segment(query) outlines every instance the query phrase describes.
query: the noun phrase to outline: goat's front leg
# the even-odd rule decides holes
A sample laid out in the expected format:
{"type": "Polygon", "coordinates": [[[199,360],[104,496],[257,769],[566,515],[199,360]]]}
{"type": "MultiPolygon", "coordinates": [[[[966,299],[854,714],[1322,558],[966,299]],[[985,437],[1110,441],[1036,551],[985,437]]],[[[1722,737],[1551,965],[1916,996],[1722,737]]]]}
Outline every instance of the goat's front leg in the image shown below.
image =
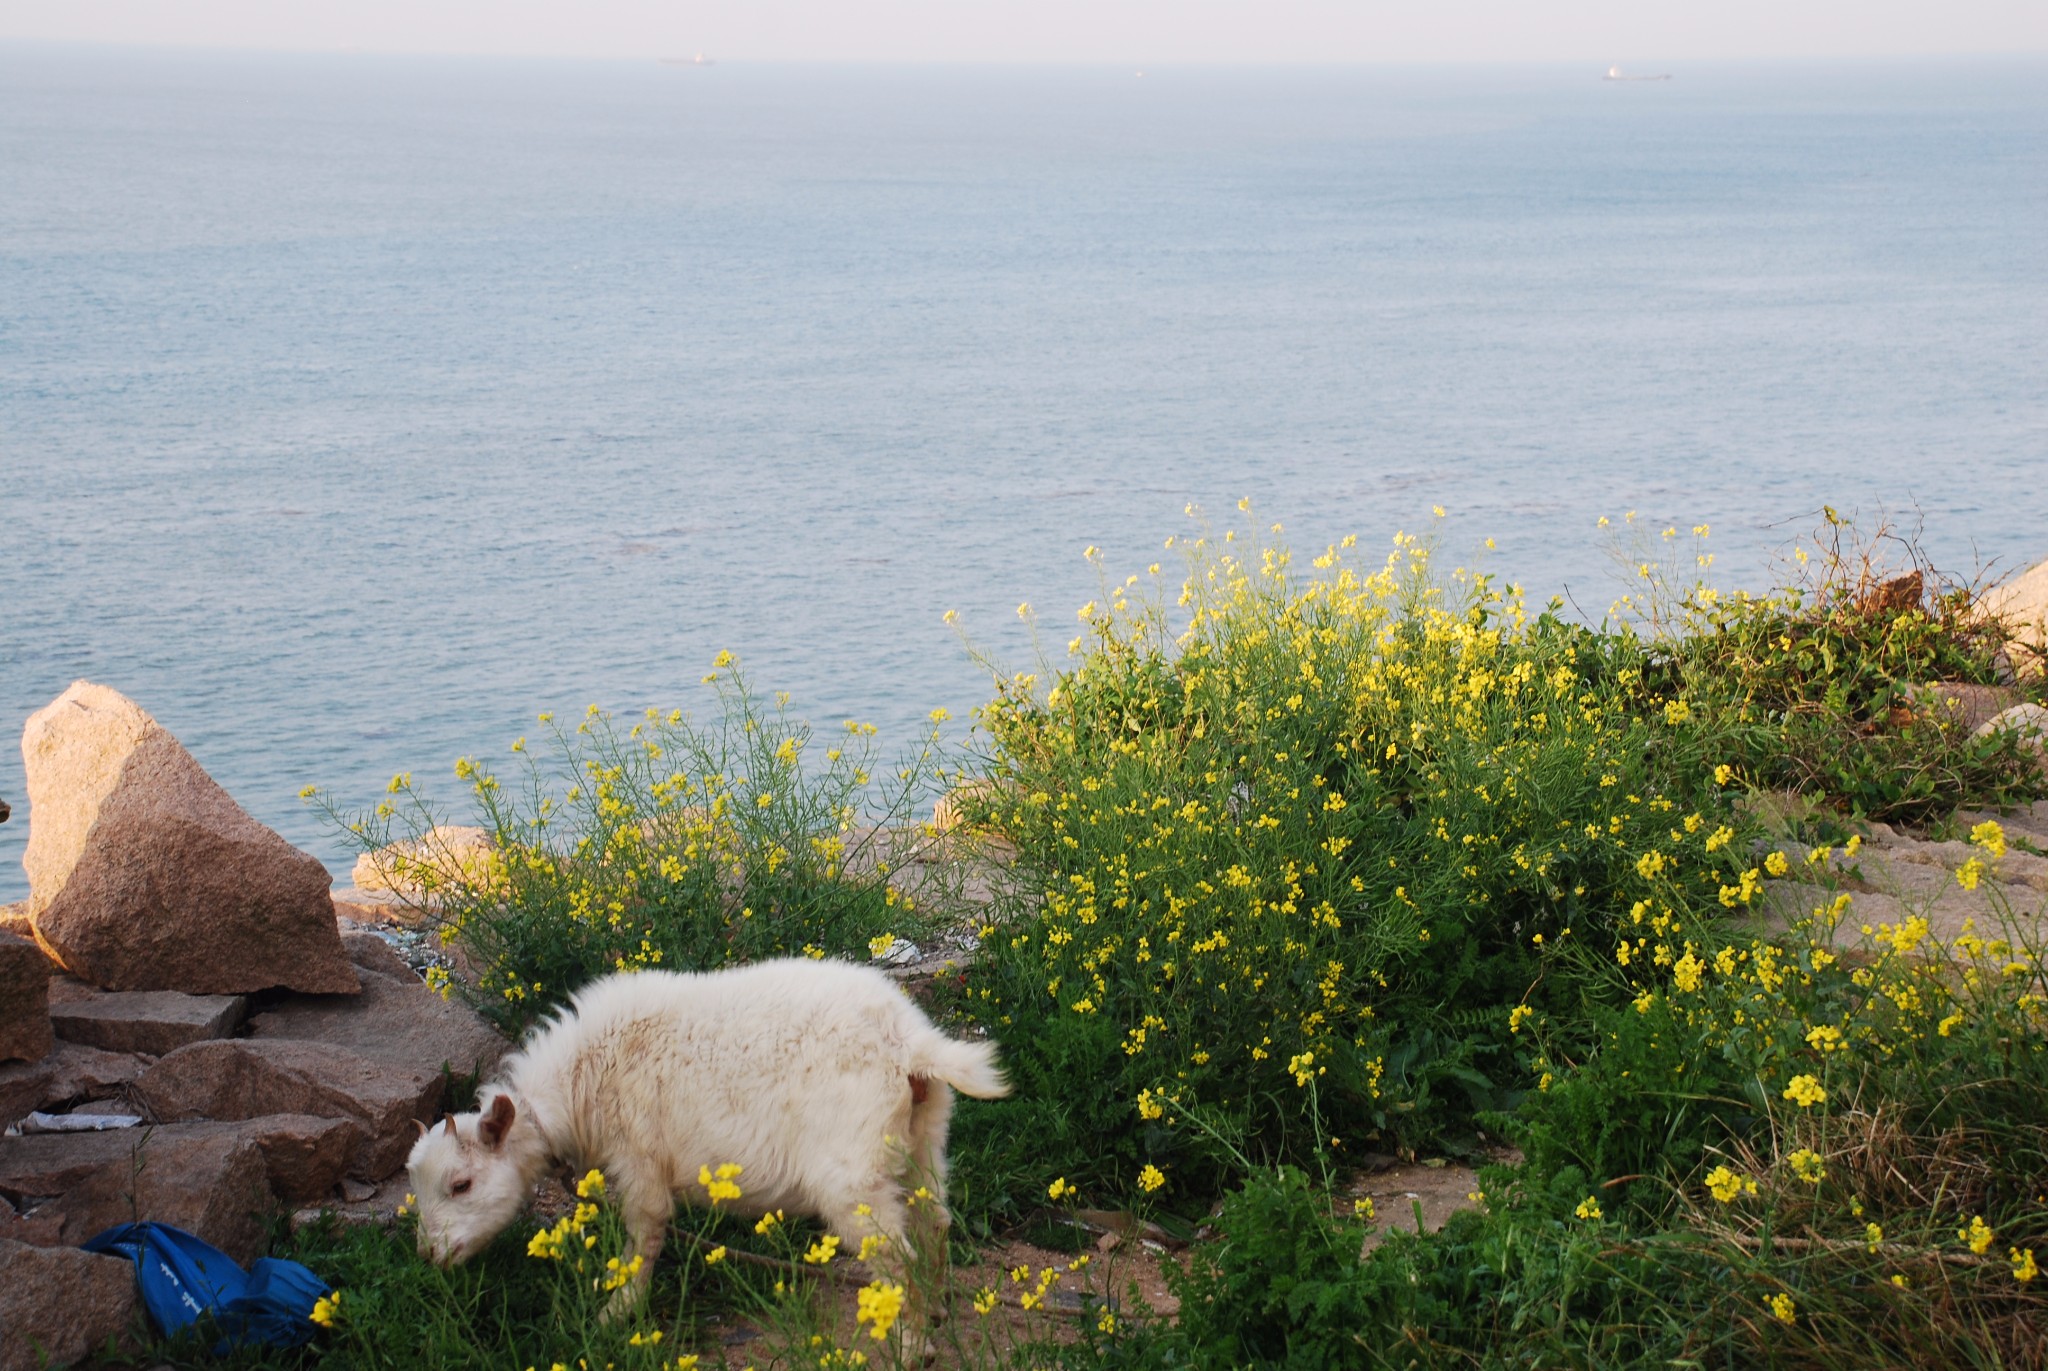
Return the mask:
{"type": "Polygon", "coordinates": [[[611,1190],[628,1240],[620,1263],[632,1268],[624,1284],[620,1286],[602,1312],[601,1321],[610,1325],[630,1315],[642,1302],[651,1283],[654,1265],[660,1254],[673,1208],[673,1199],[664,1185],[651,1185],[629,1175],[621,1175],[611,1190]]]}

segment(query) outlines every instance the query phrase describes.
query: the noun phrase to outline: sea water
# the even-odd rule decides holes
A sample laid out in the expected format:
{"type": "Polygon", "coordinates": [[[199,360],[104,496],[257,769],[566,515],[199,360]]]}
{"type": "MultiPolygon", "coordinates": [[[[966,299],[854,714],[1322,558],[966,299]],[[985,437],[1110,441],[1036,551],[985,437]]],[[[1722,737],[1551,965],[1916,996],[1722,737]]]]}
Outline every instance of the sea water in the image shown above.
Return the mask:
{"type": "Polygon", "coordinates": [[[76,677],[114,685],[154,713],[257,816],[343,870],[347,850],[295,796],[308,783],[367,806],[399,770],[456,799],[455,757],[498,758],[541,710],[714,706],[698,680],[721,649],[821,725],[859,717],[906,743],[935,706],[964,719],[988,685],[944,615],[1010,666],[1034,663],[1020,601],[1056,662],[1098,580],[1163,562],[1193,503],[1228,528],[1241,496],[1307,554],[1350,532],[1370,567],[1397,530],[1436,532],[1446,553],[1596,620],[1621,590],[1596,519],[1635,510],[1650,531],[1708,523],[1723,585],[1760,585],[1821,508],[1901,514],[1945,568],[2015,567],[2048,554],[2048,73],[2041,60],[1679,66],[1669,82],[1611,83],[1584,66],[1304,69],[718,66],[218,53],[0,45],[0,736],[0,791],[17,809],[0,834],[0,899],[20,897],[27,814],[14,730],[76,677]]]}

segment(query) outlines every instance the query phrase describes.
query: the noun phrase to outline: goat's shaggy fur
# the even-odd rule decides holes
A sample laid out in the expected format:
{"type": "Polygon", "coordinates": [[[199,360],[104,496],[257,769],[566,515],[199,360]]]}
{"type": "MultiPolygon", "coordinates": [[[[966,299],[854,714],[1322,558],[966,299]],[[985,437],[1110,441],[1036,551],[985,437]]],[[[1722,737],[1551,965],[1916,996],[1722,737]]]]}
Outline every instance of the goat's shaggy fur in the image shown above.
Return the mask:
{"type": "Polygon", "coordinates": [[[818,1216],[852,1250],[871,1234],[883,1237],[881,1261],[898,1276],[920,1243],[944,1230],[945,1143],[954,1089],[985,1099],[1008,1093],[991,1045],[947,1038],[881,971],[844,963],[786,959],[702,975],[651,971],[605,977],[584,988],[561,1015],[540,1027],[480,1094],[480,1109],[424,1133],[408,1159],[422,1254],[444,1266],[466,1261],[518,1214],[537,1180],[553,1165],[600,1169],[642,1266],[639,1285],[620,1293],[628,1303],[645,1286],[677,1198],[706,1202],[699,1170],[737,1162],[743,1198],[727,1207],[749,1215],[779,1209],[818,1216]]]}

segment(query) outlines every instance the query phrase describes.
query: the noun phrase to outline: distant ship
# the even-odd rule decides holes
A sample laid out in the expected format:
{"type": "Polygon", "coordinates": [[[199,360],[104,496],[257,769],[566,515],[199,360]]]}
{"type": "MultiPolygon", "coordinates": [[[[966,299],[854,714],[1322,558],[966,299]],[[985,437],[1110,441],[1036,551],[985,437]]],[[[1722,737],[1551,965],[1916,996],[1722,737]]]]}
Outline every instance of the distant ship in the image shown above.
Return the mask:
{"type": "Polygon", "coordinates": [[[714,59],[709,58],[700,52],[688,58],[665,58],[659,59],[662,65],[685,66],[707,66],[716,64],[714,59]]]}
{"type": "Polygon", "coordinates": [[[1603,79],[1609,81],[1666,81],[1672,79],[1670,73],[1644,76],[1626,75],[1618,64],[1609,68],[1603,79]]]}

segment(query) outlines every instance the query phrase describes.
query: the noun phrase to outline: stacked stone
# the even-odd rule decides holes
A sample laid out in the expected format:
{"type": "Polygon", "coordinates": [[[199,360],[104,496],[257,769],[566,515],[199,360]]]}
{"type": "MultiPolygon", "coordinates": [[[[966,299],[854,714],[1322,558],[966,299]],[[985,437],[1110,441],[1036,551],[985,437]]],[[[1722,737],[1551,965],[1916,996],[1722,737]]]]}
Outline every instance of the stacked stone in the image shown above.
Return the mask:
{"type": "Polygon", "coordinates": [[[325,867],[249,816],[157,721],[114,690],[81,681],[28,721],[23,738],[32,826],[26,854],[30,900],[0,910],[0,1128],[34,1113],[135,1115],[140,1127],[0,1136],[0,1371],[68,1363],[126,1333],[136,1315],[131,1265],[75,1249],[102,1229],[139,1217],[190,1230],[245,1263],[258,1255],[278,1210],[367,1200],[390,1210],[416,1124],[438,1116],[448,1080],[486,1071],[506,1047],[486,1023],[431,991],[382,938],[339,922],[325,867]]]}

